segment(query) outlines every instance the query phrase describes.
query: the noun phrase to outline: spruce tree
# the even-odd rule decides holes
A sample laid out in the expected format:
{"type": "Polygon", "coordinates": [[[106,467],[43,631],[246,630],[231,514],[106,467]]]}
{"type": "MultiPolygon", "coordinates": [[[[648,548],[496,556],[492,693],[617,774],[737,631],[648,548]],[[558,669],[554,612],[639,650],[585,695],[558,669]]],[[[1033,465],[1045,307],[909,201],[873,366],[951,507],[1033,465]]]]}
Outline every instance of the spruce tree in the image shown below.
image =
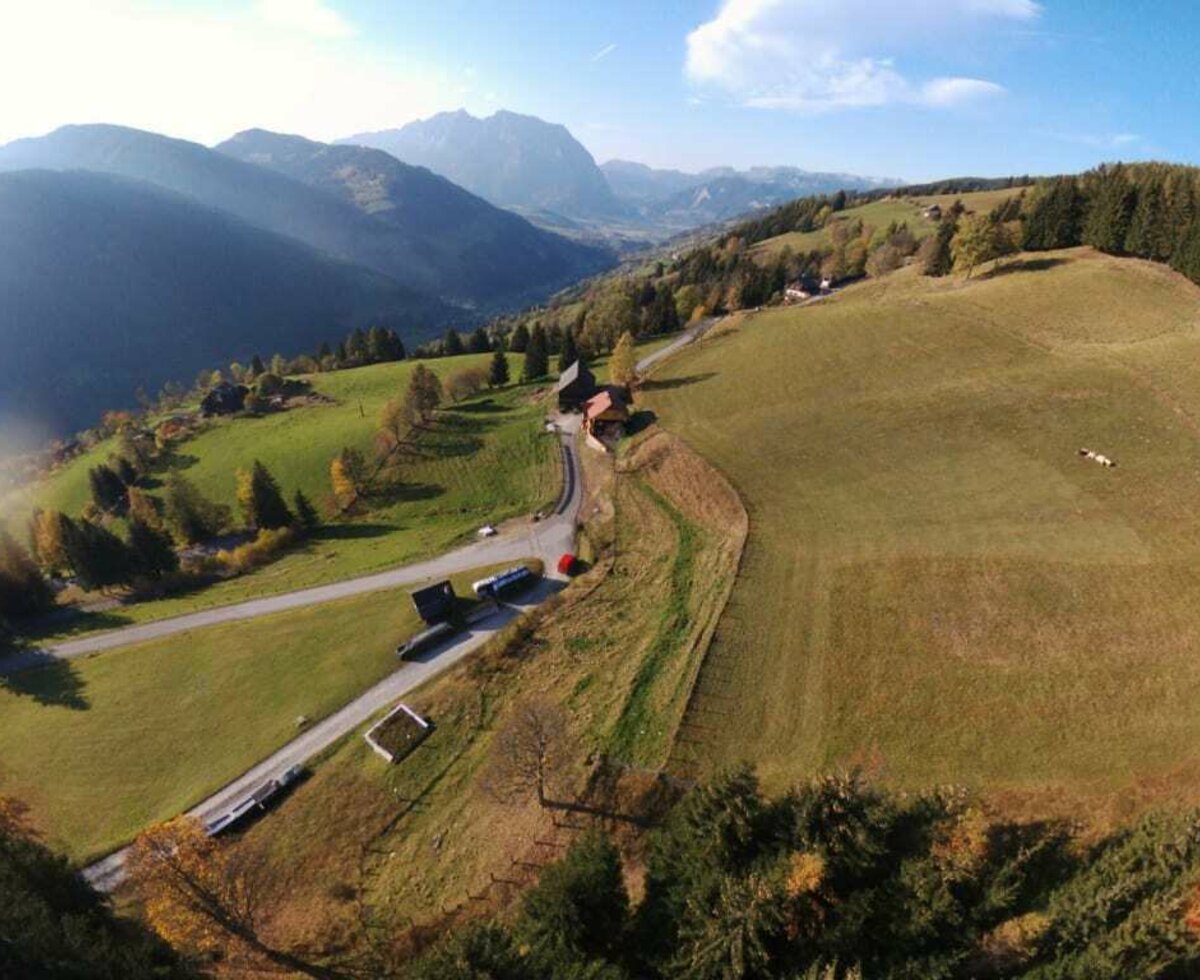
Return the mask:
{"type": "Polygon", "coordinates": [[[1133,211],[1123,249],[1128,254],[1159,261],[1169,260],[1174,244],[1166,234],[1163,191],[1159,181],[1152,177],[1139,188],[1136,205],[1133,211]]]}
{"type": "Polygon", "coordinates": [[[134,571],[131,551],[124,541],[103,526],[86,520],[66,524],[67,533],[65,543],[70,562],[81,584],[88,590],[105,589],[128,583],[134,571]]]}
{"type": "Polygon", "coordinates": [[[250,477],[250,500],[247,517],[250,524],[258,529],[276,529],[292,525],[294,518],[283,497],[277,482],[266,467],[260,461],[255,460],[250,477]]]}
{"type": "Polygon", "coordinates": [[[490,387],[496,388],[505,386],[509,383],[510,375],[508,360],[503,348],[499,345],[493,355],[490,365],[488,382],[490,387]]]}
{"type": "Polygon", "coordinates": [[[557,369],[560,373],[566,370],[579,358],[579,354],[573,327],[568,327],[564,334],[562,348],[558,356],[557,369]]]}
{"type": "Polygon", "coordinates": [[[135,518],[129,521],[128,540],[133,573],[151,578],[160,578],[177,570],[179,562],[170,537],[166,532],[158,529],[143,520],[135,518]]]}
{"type": "Polygon", "coordinates": [[[405,359],[407,355],[404,343],[394,329],[388,329],[389,359],[393,361],[400,361],[405,359]]]}
{"type": "Polygon", "coordinates": [[[549,372],[549,364],[545,333],[543,327],[538,323],[530,334],[528,345],[526,349],[522,378],[523,382],[531,382],[543,377],[549,372]]]}
{"type": "Polygon", "coordinates": [[[514,353],[524,353],[527,349],[530,339],[530,332],[524,323],[520,323],[512,332],[509,339],[509,350],[514,353]]]}
{"type": "Polygon", "coordinates": [[[301,490],[297,489],[294,495],[293,505],[297,519],[301,527],[307,530],[312,530],[320,525],[320,518],[318,513],[307,497],[301,490]]]}
{"type": "Polygon", "coordinates": [[[266,372],[266,369],[264,363],[259,355],[255,354],[252,358],[251,363],[251,374],[256,377],[266,372]]]}
{"type": "Polygon", "coordinates": [[[469,343],[469,349],[471,353],[485,353],[491,350],[491,346],[487,331],[482,327],[478,327],[471,335],[469,343]]]}
{"type": "Polygon", "coordinates": [[[92,500],[99,509],[106,513],[118,513],[124,508],[126,497],[126,485],[116,473],[106,464],[100,464],[89,471],[89,483],[92,500]]]}
{"type": "Polygon", "coordinates": [[[442,343],[442,351],[445,356],[457,356],[465,353],[466,348],[459,333],[452,328],[447,330],[442,343]]]}
{"type": "Polygon", "coordinates": [[[1094,187],[1089,196],[1087,215],[1083,230],[1083,242],[1099,250],[1113,254],[1122,254],[1136,202],[1137,191],[1127,178],[1123,167],[1119,165],[1111,168],[1102,168],[1094,175],[1094,187]]]}

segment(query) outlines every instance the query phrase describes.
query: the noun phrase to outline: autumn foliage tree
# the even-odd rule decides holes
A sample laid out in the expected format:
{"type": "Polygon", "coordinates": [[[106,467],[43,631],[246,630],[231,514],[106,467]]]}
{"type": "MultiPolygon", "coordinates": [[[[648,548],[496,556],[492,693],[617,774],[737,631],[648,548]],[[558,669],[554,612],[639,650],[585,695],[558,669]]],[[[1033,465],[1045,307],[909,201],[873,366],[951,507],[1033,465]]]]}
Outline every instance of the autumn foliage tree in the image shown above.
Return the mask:
{"type": "Polygon", "coordinates": [[[362,452],[352,447],[345,447],[330,463],[330,475],[333,494],[339,508],[344,511],[353,508],[367,492],[369,480],[368,464],[362,452]]]}
{"type": "Polygon", "coordinates": [[[610,376],[615,384],[626,388],[631,387],[637,378],[636,359],[636,353],[633,335],[626,330],[621,336],[613,350],[609,366],[610,376]]]}

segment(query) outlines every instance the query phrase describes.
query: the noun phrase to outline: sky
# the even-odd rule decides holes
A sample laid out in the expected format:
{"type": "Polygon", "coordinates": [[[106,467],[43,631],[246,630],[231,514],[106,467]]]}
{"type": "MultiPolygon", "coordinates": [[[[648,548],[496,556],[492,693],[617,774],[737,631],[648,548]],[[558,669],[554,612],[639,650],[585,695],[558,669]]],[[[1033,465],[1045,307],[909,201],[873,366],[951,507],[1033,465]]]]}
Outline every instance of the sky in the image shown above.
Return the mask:
{"type": "Polygon", "coordinates": [[[1150,158],[1200,163],[1199,80],[1192,55],[1200,46],[1200,4],[1185,0],[607,0],[603,2],[459,0],[0,0],[0,143],[72,123],[110,121],[211,144],[252,126],[328,140],[461,108],[482,116],[502,108],[565,124],[600,162],[616,157],[691,171],[718,165],[787,165],[910,180],[966,175],[1040,174],[1081,170],[1105,160],[1150,158]]]}

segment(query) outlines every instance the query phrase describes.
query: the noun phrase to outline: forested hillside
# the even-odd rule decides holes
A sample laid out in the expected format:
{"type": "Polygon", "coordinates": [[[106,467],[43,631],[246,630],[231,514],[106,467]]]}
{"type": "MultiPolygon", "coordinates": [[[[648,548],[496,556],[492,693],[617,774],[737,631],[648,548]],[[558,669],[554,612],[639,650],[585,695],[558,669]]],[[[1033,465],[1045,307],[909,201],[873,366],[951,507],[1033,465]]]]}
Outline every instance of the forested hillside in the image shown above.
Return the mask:
{"type": "Polygon", "coordinates": [[[7,354],[0,364],[0,418],[35,440],[68,433],[95,422],[105,410],[130,406],[139,387],[153,395],[166,380],[189,380],[199,368],[276,350],[306,349],[337,333],[372,322],[401,329],[411,341],[447,317],[449,309],[382,276],[332,260],[292,239],[269,233],[150,185],[100,173],[26,171],[0,175],[0,340],[7,354]]]}

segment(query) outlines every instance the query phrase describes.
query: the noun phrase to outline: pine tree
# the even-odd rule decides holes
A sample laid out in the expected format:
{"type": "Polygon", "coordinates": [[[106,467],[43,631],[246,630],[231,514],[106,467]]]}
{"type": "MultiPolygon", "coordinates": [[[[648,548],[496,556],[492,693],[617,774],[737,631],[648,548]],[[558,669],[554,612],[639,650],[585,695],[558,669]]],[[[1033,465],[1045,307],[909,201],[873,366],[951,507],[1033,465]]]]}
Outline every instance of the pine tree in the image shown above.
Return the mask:
{"type": "Polygon", "coordinates": [[[133,573],[133,563],[131,551],[124,541],[102,526],[87,520],[67,524],[66,547],[70,562],[81,584],[88,590],[105,589],[129,583],[133,573]]]}
{"type": "Polygon", "coordinates": [[[153,578],[160,578],[177,570],[179,562],[170,537],[165,532],[154,527],[135,517],[129,521],[128,540],[132,569],[135,574],[153,578]]]}
{"type": "Polygon", "coordinates": [[[530,339],[530,332],[524,323],[520,323],[512,332],[509,339],[509,351],[516,353],[524,353],[527,349],[530,339]]]}
{"type": "Polygon", "coordinates": [[[1083,242],[1105,252],[1116,254],[1122,254],[1136,202],[1137,191],[1127,178],[1123,167],[1118,165],[1111,168],[1101,168],[1094,176],[1095,185],[1089,197],[1089,204],[1083,230],[1083,242]]]}
{"type": "Polygon", "coordinates": [[[462,355],[466,349],[460,334],[452,328],[447,330],[443,340],[442,351],[445,356],[455,356],[462,355]]]}
{"type": "Polygon", "coordinates": [[[1084,201],[1076,179],[1066,176],[1041,185],[1026,199],[1021,247],[1027,250],[1048,250],[1077,246],[1081,241],[1084,201]]]}
{"type": "Polygon", "coordinates": [[[347,339],[346,349],[349,360],[355,364],[361,364],[365,362],[367,355],[366,335],[361,327],[354,329],[347,339]]]}
{"type": "Polygon", "coordinates": [[[107,464],[100,464],[89,471],[89,483],[92,500],[99,509],[106,513],[118,513],[124,508],[126,499],[126,487],[118,475],[107,464]]]}
{"type": "Polygon", "coordinates": [[[498,346],[493,355],[490,365],[488,382],[490,387],[497,388],[506,386],[509,382],[510,378],[509,366],[507,357],[502,346],[498,346]]]}
{"type": "Polygon", "coordinates": [[[266,368],[264,363],[259,355],[257,353],[252,357],[250,369],[252,376],[256,377],[266,372],[266,368]]]}
{"type": "Polygon", "coordinates": [[[544,329],[538,323],[530,334],[529,342],[525,352],[525,357],[522,378],[523,382],[531,382],[543,377],[549,372],[549,360],[544,329]]]}
{"type": "Polygon", "coordinates": [[[469,343],[469,349],[471,353],[485,353],[490,351],[491,347],[490,341],[487,332],[483,327],[478,327],[471,335],[469,343]]]}
{"type": "Polygon", "coordinates": [[[242,480],[244,474],[239,473],[239,499],[248,525],[258,529],[276,529],[292,525],[294,518],[284,499],[276,481],[267,468],[260,461],[255,460],[243,493],[242,480]]]}
{"type": "Polygon", "coordinates": [[[1123,248],[1124,253],[1158,261],[1169,259],[1174,244],[1165,233],[1163,188],[1157,179],[1151,178],[1139,188],[1136,205],[1133,211],[1123,248]]]}
{"type": "Polygon", "coordinates": [[[293,505],[297,519],[301,527],[310,531],[318,527],[321,523],[319,515],[315,508],[303,492],[297,489],[294,495],[293,505]]]}
{"type": "Polygon", "coordinates": [[[568,327],[564,334],[562,348],[558,356],[557,369],[559,373],[564,371],[580,358],[573,327],[568,327]]]}
{"type": "Polygon", "coordinates": [[[367,358],[370,363],[378,363],[389,360],[388,339],[387,334],[381,326],[372,326],[369,330],[367,336],[367,358]]]}
{"type": "Polygon", "coordinates": [[[401,361],[406,358],[407,353],[403,342],[395,330],[388,329],[389,355],[389,359],[393,361],[401,361]]]}
{"type": "Polygon", "coordinates": [[[166,479],[164,495],[164,523],[174,538],[182,544],[193,544],[213,537],[220,533],[229,521],[228,508],[205,499],[192,482],[179,473],[171,473],[166,479]]]}

